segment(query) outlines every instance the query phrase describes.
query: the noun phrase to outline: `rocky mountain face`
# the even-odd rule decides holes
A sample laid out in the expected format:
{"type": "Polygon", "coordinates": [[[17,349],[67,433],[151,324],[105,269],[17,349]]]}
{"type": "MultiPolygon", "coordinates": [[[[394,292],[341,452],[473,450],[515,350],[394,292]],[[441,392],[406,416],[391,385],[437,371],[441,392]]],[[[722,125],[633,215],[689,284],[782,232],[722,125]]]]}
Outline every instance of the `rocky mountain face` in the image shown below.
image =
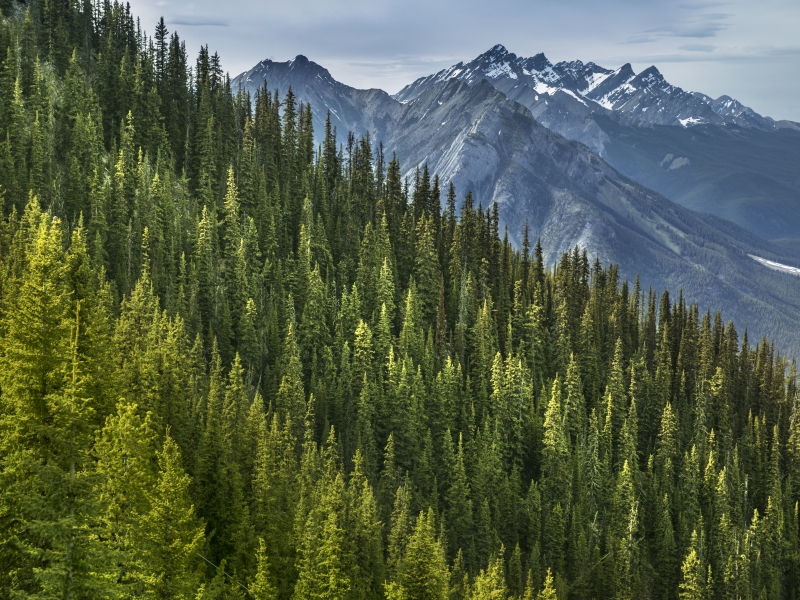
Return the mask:
{"type": "MultiPolygon", "coordinates": [[[[688,210],[623,175],[588,146],[569,139],[542,124],[529,109],[484,77],[471,82],[455,77],[443,78],[401,101],[378,90],[356,90],[333,80],[324,69],[299,57],[287,64],[263,63],[263,77],[256,68],[236,79],[251,90],[263,84],[266,75],[268,87],[286,90],[290,84],[299,100],[312,103],[316,131],[321,133],[327,108],[342,137],[344,128],[360,135],[369,131],[374,143],[382,142],[387,153],[395,152],[409,180],[425,164],[444,181],[453,181],[460,198],[472,190],[476,205],[496,203],[510,239],[520,245],[526,219],[533,238],[540,237],[548,263],[576,244],[602,260],[617,263],[626,278],[640,273],[644,286],[682,288],[689,299],[719,310],[749,327],[752,334],[774,336],[784,348],[800,348],[800,278],[767,268],[749,255],[790,266],[800,265],[800,248],[772,243],[721,219],[688,210]]],[[[597,109],[574,90],[554,92],[548,99],[567,107],[572,99],[585,109],[586,118],[612,143],[619,135],[616,131],[606,132],[610,125],[639,132],[646,128],[620,124],[604,106],[597,109]]],[[[593,66],[570,69],[576,90],[600,72],[593,66]]],[[[668,173],[684,170],[683,155],[663,156],[659,168],[668,173]]],[[[689,132],[695,128],[668,127],[674,131],[689,132]]]]}
{"type": "Polygon", "coordinates": [[[723,217],[767,239],[800,238],[800,180],[797,176],[797,166],[800,162],[800,124],[766,118],[726,95],[716,99],[697,92],[688,92],[668,83],[655,66],[636,74],[628,63],[613,71],[579,61],[551,64],[542,53],[530,58],[518,57],[497,45],[468,63],[460,63],[430,76],[418,79],[394,96],[405,103],[443,80],[458,79],[472,85],[484,79],[509,98],[527,107],[540,123],[568,138],[582,142],[625,175],[687,207],[723,217]]]}

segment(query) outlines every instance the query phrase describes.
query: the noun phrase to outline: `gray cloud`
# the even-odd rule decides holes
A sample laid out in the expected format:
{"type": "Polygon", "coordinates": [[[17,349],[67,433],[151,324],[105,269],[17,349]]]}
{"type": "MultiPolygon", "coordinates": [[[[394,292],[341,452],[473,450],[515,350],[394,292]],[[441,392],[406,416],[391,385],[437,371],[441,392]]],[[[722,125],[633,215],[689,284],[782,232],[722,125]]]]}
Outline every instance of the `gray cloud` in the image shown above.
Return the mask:
{"type": "Polygon", "coordinates": [[[207,16],[183,15],[185,16],[176,16],[165,19],[165,22],[171,25],[194,26],[229,27],[229,23],[226,21],[217,17],[207,16]]]}
{"type": "Polygon", "coordinates": [[[689,44],[678,47],[679,49],[688,51],[693,52],[704,52],[708,53],[713,52],[716,48],[716,46],[709,44],[689,44]]]}
{"type": "Polygon", "coordinates": [[[710,13],[669,22],[656,28],[650,29],[637,36],[630,38],[629,43],[649,43],[657,40],[661,37],[696,38],[706,38],[715,37],[719,33],[727,28],[726,20],[732,15],[723,13],[710,13]]]}

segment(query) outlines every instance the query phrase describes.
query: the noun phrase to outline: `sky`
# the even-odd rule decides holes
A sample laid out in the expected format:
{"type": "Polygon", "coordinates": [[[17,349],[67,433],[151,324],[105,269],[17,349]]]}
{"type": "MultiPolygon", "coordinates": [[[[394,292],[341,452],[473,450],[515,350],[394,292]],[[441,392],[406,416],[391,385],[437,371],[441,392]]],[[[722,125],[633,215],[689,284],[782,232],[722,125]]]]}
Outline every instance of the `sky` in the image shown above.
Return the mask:
{"type": "Polygon", "coordinates": [[[614,69],[629,62],[637,72],[655,64],[669,82],[690,91],[700,91],[715,98],[726,93],[763,115],[800,122],[800,2],[793,0],[670,1],[666,0],[408,0],[198,0],[189,3],[167,0],[131,0],[131,8],[151,34],[159,17],[185,41],[192,62],[202,44],[219,53],[224,67],[233,77],[264,59],[286,61],[301,53],[329,70],[335,79],[357,88],[381,88],[393,94],[414,80],[461,61],[466,62],[499,43],[521,57],[543,52],[553,62],[578,59],[614,69]]]}

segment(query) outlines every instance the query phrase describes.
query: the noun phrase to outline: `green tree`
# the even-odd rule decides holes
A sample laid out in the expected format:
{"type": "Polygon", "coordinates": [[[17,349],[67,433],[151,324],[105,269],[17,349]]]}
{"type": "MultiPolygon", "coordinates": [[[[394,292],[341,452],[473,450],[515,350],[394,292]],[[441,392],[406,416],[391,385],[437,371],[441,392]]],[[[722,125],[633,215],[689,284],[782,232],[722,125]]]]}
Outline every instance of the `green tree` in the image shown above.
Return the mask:
{"type": "Polygon", "coordinates": [[[204,544],[204,528],[195,516],[189,493],[190,478],[182,468],[180,451],[174,440],[167,434],[162,449],[158,454],[158,473],[155,484],[148,495],[150,510],[142,515],[136,535],[136,553],[135,562],[136,576],[144,585],[147,595],[158,598],[188,597],[197,591],[201,561],[200,553],[204,544]]]}
{"type": "Polygon", "coordinates": [[[469,596],[470,600],[506,600],[509,596],[509,592],[506,586],[502,559],[498,558],[493,558],[486,569],[479,572],[470,590],[469,596]]]}
{"type": "Polygon", "coordinates": [[[433,511],[429,509],[428,513],[421,512],[417,518],[405,549],[402,566],[398,574],[397,581],[404,591],[405,597],[409,600],[446,599],[448,594],[448,572],[444,550],[440,540],[435,538],[435,524],[433,511]]]}
{"type": "Polygon", "coordinates": [[[269,560],[267,555],[264,539],[259,539],[259,547],[256,554],[257,570],[256,574],[248,589],[250,594],[257,600],[278,600],[277,590],[272,582],[272,577],[269,560]]]}

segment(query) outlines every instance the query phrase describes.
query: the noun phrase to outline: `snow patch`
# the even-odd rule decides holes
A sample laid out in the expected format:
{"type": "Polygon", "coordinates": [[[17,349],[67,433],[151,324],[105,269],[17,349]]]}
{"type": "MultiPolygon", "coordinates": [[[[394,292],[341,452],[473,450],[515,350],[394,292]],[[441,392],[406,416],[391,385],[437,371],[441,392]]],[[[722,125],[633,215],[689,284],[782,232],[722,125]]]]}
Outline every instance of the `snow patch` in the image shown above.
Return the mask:
{"type": "Polygon", "coordinates": [[[585,102],[583,98],[582,98],[572,91],[564,88],[563,88],[559,91],[561,91],[571,96],[588,108],[588,104],[585,102]]]}
{"type": "Polygon", "coordinates": [[[612,73],[593,73],[588,79],[588,87],[581,93],[585,94],[589,93],[609,77],[612,73]]]}
{"type": "Polygon", "coordinates": [[[668,169],[670,171],[672,171],[691,164],[689,159],[685,157],[679,157],[673,160],[668,169]]]}
{"type": "Polygon", "coordinates": [[[537,81],[537,83],[534,89],[535,93],[541,95],[546,94],[553,95],[559,88],[552,87],[541,81],[537,81]]]}
{"type": "Polygon", "coordinates": [[[770,269],[800,277],[800,268],[790,266],[766,259],[748,253],[749,257],[770,269]]]}
{"type": "Polygon", "coordinates": [[[502,62],[504,63],[493,63],[490,68],[484,71],[485,75],[490,78],[495,79],[504,76],[514,79],[518,78],[508,63],[502,62]]]}

